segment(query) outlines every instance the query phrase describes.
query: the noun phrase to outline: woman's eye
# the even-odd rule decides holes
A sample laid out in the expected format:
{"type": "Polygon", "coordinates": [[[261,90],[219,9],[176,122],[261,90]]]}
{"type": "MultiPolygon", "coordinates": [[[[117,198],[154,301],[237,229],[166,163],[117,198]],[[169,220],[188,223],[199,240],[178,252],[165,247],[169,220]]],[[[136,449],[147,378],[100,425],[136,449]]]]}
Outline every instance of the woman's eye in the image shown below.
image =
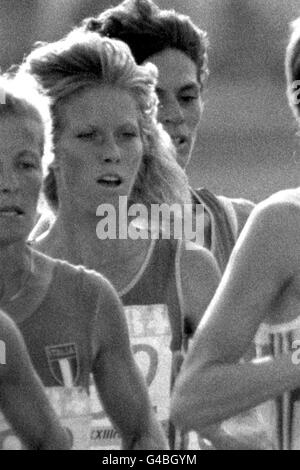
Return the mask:
{"type": "Polygon", "coordinates": [[[95,137],[96,134],[95,131],[89,131],[87,132],[82,132],[77,134],[77,138],[82,139],[87,139],[95,137]]]}
{"type": "Polygon", "coordinates": [[[198,100],[199,97],[194,95],[188,95],[184,96],[182,96],[181,95],[180,100],[185,103],[190,103],[196,100],[198,100]]]}
{"type": "Polygon", "coordinates": [[[29,162],[24,161],[19,163],[19,167],[22,169],[37,169],[37,165],[35,163],[29,162]]]}
{"type": "Polygon", "coordinates": [[[123,137],[128,138],[133,138],[137,137],[137,133],[133,132],[123,132],[122,135],[123,137]]]}

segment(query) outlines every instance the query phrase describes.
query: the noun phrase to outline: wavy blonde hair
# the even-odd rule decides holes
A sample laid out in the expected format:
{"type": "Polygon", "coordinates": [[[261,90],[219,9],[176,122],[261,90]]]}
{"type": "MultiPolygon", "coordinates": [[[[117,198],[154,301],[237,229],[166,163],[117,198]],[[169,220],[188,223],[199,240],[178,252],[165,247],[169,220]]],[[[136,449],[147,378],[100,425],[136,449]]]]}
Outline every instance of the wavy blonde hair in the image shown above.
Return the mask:
{"type": "MultiPolygon", "coordinates": [[[[48,96],[51,101],[51,113],[53,121],[53,150],[55,159],[55,146],[59,138],[63,124],[59,118],[59,109],[69,97],[87,88],[105,84],[125,90],[134,98],[140,113],[139,122],[144,149],[143,158],[131,196],[131,203],[142,203],[149,207],[153,203],[181,204],[190,203],[190,196],[188,180],[184,172],[176,162],[176,151],[168,135],[157,121],[157,109],[158,101],[155,91],[157,80],[157,69],[153,64],[137,65],[127,45],[120,41],[102,37],[98,33],[74,31],[61,40],[53,43],[39,45],[26,59],[20,69],[21,74],[29,74],[34,77],[40,87],[40,91],[48,96]]],[[[56,184],[54,172],[50,165],[44,187],[45,195],[53,210],[57,210],[59,206],[59,192],[56,184]]]]}

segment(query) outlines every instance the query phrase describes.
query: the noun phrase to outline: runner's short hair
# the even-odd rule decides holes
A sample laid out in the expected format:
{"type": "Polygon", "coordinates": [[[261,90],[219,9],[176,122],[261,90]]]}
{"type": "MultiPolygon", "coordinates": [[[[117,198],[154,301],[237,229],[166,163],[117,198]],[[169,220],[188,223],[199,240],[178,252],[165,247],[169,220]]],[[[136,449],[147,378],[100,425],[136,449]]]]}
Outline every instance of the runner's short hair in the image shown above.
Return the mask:
{"type": "Polygon", "coordinates": [[[151,0],[125,0],[117,6],[106,10],[95,18],[88,18],[84,20],[81,26],[84,30],[97,32],[102,35],[121,40],[128,44],[138,64],[142,64],[151,56],[169,48],[174,48],[179,50],[188,56],[196,65],[198,81],[202,89],[206,78],[208,74],[208,59],[207,55],[208,41],[206,33],[194,24],[188,16],[179,13],[174,10],[162,10],[151,0]]]}

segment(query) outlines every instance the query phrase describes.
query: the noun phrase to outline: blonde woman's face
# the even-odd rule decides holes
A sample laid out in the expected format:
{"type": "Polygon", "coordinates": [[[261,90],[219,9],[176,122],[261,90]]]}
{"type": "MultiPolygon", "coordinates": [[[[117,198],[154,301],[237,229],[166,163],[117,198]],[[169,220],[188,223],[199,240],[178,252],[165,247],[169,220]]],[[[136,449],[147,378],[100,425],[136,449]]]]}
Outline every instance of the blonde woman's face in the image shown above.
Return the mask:
{"type": "Polygon", "coordinates": [[[197,79],[197,71],[195,63],[184,53],[176,49],[167,48],[161,52],[150,56],[147,61],[151,62],[157,66],[159,73],[157,91],[159,102],[159,106],[158,119],[171,137],[174,144],[177,150],[178,163],[185,169],[190,159],[196,138],[202,111],[202,106],[200,94],[200,86],[197,79]]]}
{"type": "Polygon", "coordinates": [[[95,86],[70,97],[69,101],[62,106],[60,112],[60,120],[62,124],[62,129],[57,147],[59,195],[62,203],[65,196],[71,199],[72,204],[94,214],[99,204],[103,202],[117,204],[120,196],[129,196],[137,176],[143,154],[143,146],[139,124],[139,113],[134,98],[124,90],[106,85],[95,86]]]}
{"type": "Polygon", "coordinates": [[[14,116],[9,116],[5,117],[0,117],[0,243],[12,243],[23,240],[26,240],[35,222],[37,205],[42,182],[42,172],[41,161],[43,142],[43,128],[41,124],[30,118],[14,116]]]}

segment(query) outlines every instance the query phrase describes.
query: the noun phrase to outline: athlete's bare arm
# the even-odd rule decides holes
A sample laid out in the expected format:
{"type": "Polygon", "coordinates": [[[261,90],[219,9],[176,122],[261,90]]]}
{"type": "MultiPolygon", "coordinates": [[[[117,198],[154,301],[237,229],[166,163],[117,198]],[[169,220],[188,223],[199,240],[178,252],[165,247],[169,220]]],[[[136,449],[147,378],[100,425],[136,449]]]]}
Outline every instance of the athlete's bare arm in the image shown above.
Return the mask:
{"type": "Polygon", "coordinates": [[[206,249],[196,245],[191,242],[185,242],[182,247],[180,263],[180,270],[182,290],[184,313],[185,318],[189,326],[191,331],[195,331],[211,300],[215,293],[221,279],[221,274],[216,261],[211,253],[206,249]]]}
{"type": "Polygon", "coordinates": [[[245,354],[261,322],[277,312],[278,303],[287,292],[291,292],[291,286],[299,284],[300,250],[299,238],[300,228],[300,207],[288,201],[271,201],[260,204],[253,212],[235,248],[220,285],[196,333],[194,344],[183,366],[183,370],[176,384],[172,402],[171,419],[182,429],[195,429],[203,432],[207,426],[224,420],[284,392],[300,386],[300,368],[292,363],[291,354],[276,359],[266,358],[262,360],[238,364],[239,359],[245,354]]]}
{"type": "MultiPolygon", "coordinates": [[[[220,281],[221,275],[216,261],[211,253],[206,249],[191,242],[183,242],[177,254],[176,276],[177,278],[177,292],[180,298],[184,319],[185,338],[191,339],[214,294],[220,281]]],[[[176,378],[184,358],[182,351],[178,351],[173,357],[173,373],[176,378]]],[[[169,296],[174,295],[173,289],[170,289],[169,296]]]]}
{"type": "Polygon", "coordinates": [[[129,341],[129,334],[122,305],[109,283],[104,281],[105,292],[102,303],[99,307],[100,314],[97,318],[98,327],[95,324],[94,339],[97,349],[97,355],[94,363],[93,372],[96,385],[106,411],[122,438],[122,448],[127,449],[167,449],[167,442],[161,428],[156,419],[151,407],[145,382],[134,360],[129,341]]]}
{"type": "Polygon", "coordinates": [[[35,372],[30,361],[24,342],[21,335],[11,320],[0,311],[0,338],[5,345],[5,356],[6,364],[0,365],[0,408],[6,418],[27,449],[40,450],[57,450],[70,448],[70,439],[67,433],[60,424],[45,395],[42,385],[35,372]]]}

